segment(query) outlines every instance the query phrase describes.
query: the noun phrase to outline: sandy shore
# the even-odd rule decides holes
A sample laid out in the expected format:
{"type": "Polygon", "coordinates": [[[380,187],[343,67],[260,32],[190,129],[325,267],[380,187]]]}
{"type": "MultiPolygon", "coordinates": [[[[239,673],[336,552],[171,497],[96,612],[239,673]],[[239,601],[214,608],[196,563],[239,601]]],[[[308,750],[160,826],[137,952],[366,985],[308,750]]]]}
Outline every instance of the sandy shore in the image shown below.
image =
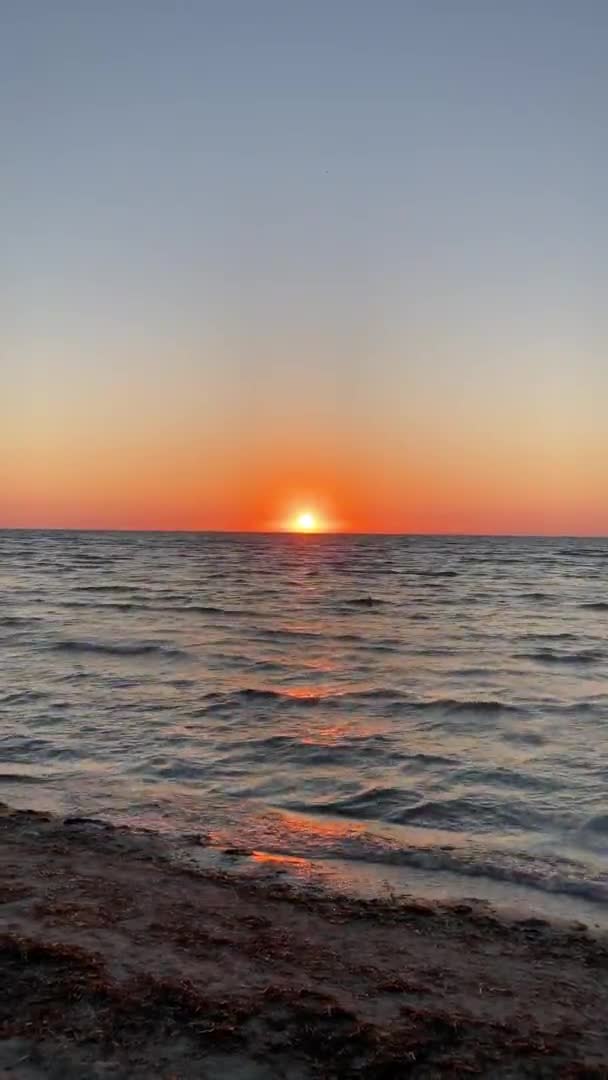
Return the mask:
{"type": "Polygon", "coordinates": [[[0,805],[0,1077],[39,1078],[111,1077],[218,1078],[303,1080],[310,1077],[517,1077],[521,1076],[608,1077],[608,942],[582,926],[556,927],[537,919],[509,921],[476,904],[437,905],[393,899],[362,901],[295,891],[277,879],[252,880],[176,865],[170,844],[158,836],[10,809],[0,805]]]}

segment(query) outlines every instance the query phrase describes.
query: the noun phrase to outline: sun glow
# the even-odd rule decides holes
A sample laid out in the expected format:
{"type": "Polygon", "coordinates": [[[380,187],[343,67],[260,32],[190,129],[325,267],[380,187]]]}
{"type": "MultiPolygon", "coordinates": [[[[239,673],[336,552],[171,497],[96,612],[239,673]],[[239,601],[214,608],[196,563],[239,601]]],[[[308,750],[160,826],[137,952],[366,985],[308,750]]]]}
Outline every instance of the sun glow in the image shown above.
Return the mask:
{"type": "Polygon", "coordinates": [[[295,531],[309,532],[318,530],[320,526],[318,518],[316,514],[309,510],[297,512],[293,520],[292,527],[295,531]]]}
{"type": "Polygon", "coordinates": [[[306,493],[302,492],[299,499],[295,498],[285,499],[275,518],[269,522],[269,529],[300,534],[315,534],[332,533],[338,531],[342,528],[335,516],[332,504],[320,493],[312,493],[308,498],[306,493]]]}

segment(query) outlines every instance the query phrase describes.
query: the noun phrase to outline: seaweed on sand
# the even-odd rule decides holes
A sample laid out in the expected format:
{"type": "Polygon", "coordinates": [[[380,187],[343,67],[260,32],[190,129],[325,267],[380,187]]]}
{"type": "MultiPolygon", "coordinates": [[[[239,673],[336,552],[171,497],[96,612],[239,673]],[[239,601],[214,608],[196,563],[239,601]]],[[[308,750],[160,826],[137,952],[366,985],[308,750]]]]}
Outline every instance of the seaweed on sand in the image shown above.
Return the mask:
{"type": "MultiPolygon", "coordinates": [[[[540,1033],[523,1037],[513,1025],[480,1022],[443,1010],[402,1006],[397,1022],[372,1024],[326,994],[273,986],[237,996],[217,997],[187,980],[159,979],[144,975],[122,981],[113,980],[100,955],[72,945],[45,942],[5,932],[0,938],[0,1036],[5,1039],[19,1037],[61,1043],[72,1042],[103,1058],[110,1052],[123,1058],[131,1070],[149,1069],[149,1054],[185,1035],[188,1055],[198,1055],[202,1066],[208,1054],[247,1055],[253,1060],[273,1063],[283,1057],[308,1069],[307,1075],[342,1078],[367,1077],[377,1080],[395,1080],[399,1077],[495,1075],[507,1062],[518,1070],[510,1075],[551,1076],[556,1046],[540,1033]]],[[[601,1076],[601,1072],[573,1063],[559,1076],[601,1076]]]]}

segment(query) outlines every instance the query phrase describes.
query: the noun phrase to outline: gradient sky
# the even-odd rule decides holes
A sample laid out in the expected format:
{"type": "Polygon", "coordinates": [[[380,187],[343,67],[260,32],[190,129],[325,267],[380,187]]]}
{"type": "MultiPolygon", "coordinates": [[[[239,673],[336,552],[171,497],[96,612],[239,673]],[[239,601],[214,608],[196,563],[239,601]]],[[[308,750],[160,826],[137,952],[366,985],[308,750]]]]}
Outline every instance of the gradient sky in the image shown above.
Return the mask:
{"type": "Polygon", "coordinates": [[[608,533],[608,138],[606,134],[608,4],[603,0],[105,0],[2,0],[0,33],[0,526],[262,528],[280,521],[292,506],[317,505],[330,521],[355,530],[406,531],[608,533]]]}

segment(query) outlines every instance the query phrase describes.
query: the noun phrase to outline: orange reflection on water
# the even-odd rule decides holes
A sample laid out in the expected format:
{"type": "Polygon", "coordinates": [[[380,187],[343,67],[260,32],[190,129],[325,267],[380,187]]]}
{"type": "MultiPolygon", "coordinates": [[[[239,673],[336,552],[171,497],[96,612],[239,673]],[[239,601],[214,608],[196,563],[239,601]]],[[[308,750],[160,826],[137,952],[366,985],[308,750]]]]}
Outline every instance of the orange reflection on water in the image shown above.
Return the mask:
{"type": "Polygon", "coordinates": [[[363,742],[377,733],[379,727],[371,723],[365,724],[358,720],[355,728],[350,721],[344,721],[315,728],[311,724],[306,731],[300,726],[298,733],[300,742],[306,744],[336,744],[347,738],[352,742],[361,740],[363,742]]]}
{"type": "Polygon", "coordinates": [[[315,700],[325,695],[320,688],[300,687],[293,687],[291,688],[287,688],[282,691],[286,697],[301,700],[315,700]]]}
{"type": "Polygon", "coordinates": [[[277,855],[257,850],[252,853],[252,861],[261,864],[268,865],[287,864],[291,867],[296,866],[308,868],[310,864],[309,860],[300,857],[283,855],[277,855]]]}
{"type": "Polygon", "coordinates": [[[337,667],[337,663],[326,659],[320,658],[318,659],[303,659],[299,661],[302,666],[311,670],[323,672],[328,672],[335,671],[337,667]]]}
{"type": "Polygon", "coordinates": [[[325,817],[321,818],[312,816],[308,817],[291,811],[281,810],[280,814],[283,826],[296,836],[301,835],[307,838],[313,836],[318,839],[329,841],[358,833],[365,832],[364,824],[352,821],[345,822],[325,817]]]}
{"type": "Polygon", "coordinates": [[[300,742],[304,744],[313,745],[334,744],[341,741],[344,737],[348,735],[350,730],[348,724],[341,724],[339,725],[327,726],[316,731],[300,735],[300,742]]]}
{"type": "Polygon", "coordinates": [[[317,700],[326,697],[334,696],[335,692],[329,688],[313,687],[291,687],[285,688],[280,692],[287,697],[298,700],[317,700]]]}

